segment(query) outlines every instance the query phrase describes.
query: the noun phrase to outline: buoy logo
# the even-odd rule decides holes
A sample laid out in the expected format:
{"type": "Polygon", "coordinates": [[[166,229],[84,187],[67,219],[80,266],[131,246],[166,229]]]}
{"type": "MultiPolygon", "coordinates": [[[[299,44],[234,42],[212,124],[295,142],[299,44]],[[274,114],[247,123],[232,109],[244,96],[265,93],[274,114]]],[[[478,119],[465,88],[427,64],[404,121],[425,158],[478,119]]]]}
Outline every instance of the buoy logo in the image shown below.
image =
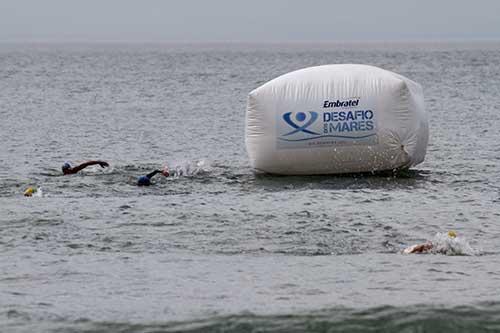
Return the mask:
{"type": "MultiPolygon", "coordinates": [[[[300,110],[314,110],[314,106],[306,105],[293,106],[297,111],[283,110],[277,110],[276,118],[277,149],[290,149],[339,146],[362,145],[371,145],[378,144],[376,113],[374,106],[376,104],[366,99],[364,104],[358,106],[360,99],[350,99],[346,101],[342,98],[332,103],[331,109],[318,111],[299,111],[300,110]],[[338,103],[340,109],[334,109],[338,103]]],[[[327,104],[330,109],[330,103],[323,102],[323,105],[327,104]]]]}
{"type": "Polygon", "coordinates": [[[295,134],[301,132],[313,135],[318,135],[320,134],[308,129],[318,118],[318,113],[313,111],[308,112],[309,115],[303,112],[299,112],[294,116],[295,120],[292,119],[292,112],[284,113],[283,118],[288,125],[294,129],[282,136],[287,136],[295,134]]]}

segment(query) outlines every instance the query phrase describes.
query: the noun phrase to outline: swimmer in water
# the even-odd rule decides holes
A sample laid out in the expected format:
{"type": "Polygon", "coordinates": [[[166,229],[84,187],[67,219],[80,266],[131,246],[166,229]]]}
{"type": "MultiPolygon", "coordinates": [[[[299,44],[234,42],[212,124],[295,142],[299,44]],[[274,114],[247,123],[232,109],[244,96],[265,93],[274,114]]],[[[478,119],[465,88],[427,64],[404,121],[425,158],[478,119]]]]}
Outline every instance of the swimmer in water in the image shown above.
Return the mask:
{"type": "Polygon", "coordinates": [[[73,167],[68,163],[70,162],[65,162],[62,166],[62,171],[64,175],[76,174],[76,173],[89,166],[96,165],[100,165],[102,168],[109,167],[109,163],[102,161],[88,161],[86,162],[81,164],[77,166],[73,167]]]}
{"type": "Polygon", "coordinates": [[[32,197],[36,192],[37,194],[37,188],[35,187],[29,187],[25,190],[24,195],[24,196],[28,197],[32,197]]]}
{"type": "Polygon", "coordinates": [[[167,167],[165,166],[166,167],[162,170],[164,171],[159,170],[155,170],[150,173],[146,175],[140,176],[137,181],[137,185],[140,186],[147,186],[151,185],[151,178],[157,174],[160,173],[167,177],[169,176],[169,172],[167,167]]]}
{"type": "MultiPolygon", "coordinates": [[[[437,246],[430,241],[427,241],[426,243],[414,245],[407,248],[403,250],[404,255],[405,254],[411,254],[418,253],[420,254],[425,253],[429,253],[437,246]]],[[[447,234],[447,236],[451,239],[455,239],[457,236],[455,232],[450,230],[447,234]]]]}

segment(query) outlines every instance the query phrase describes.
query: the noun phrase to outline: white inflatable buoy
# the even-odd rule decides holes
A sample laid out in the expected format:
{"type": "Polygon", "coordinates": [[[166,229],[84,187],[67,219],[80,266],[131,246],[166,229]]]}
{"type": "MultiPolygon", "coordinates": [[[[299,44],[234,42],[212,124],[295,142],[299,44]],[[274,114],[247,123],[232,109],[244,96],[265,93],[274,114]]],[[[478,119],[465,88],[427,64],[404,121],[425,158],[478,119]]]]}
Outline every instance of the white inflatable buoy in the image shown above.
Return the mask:
{"type": "Polygon", "coordinates": [[[312,67],[285,74],[261,86],[249,94],[246,117],[246,146],[252,168],[268,173],[290,175],[330,174],[383,171],[411,167],[424,161],[428,140],[428,121],[424,106],[422,89],[420,85],[398,74],[375,67],[364,65],[345,64],[312,67]]]}

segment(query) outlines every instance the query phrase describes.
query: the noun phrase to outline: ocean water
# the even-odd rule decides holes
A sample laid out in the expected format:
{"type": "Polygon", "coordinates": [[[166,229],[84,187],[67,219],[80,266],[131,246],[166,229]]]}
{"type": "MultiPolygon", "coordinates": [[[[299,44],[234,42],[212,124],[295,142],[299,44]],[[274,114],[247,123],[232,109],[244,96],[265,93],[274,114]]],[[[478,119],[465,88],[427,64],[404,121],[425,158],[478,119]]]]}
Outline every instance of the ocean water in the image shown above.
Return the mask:
{"type": "Polygon", "coordinates": [[[500,332],[500,253],[498,249],[500,223],[500,42],[436,43],[263,44],[259,45],[231,44],[0,44],[0,332],[299,332],[500,332]],[[359,63],[375,65],[404,75],[422,84],[430,120],[430,140],[426,162],[402,174],[295,177],[283,177],[255,174],[249,166],[244,145],[244,119],[247,93],[275,76],[303,67],[333,63],[359,63]],[[431,239],[448,230],[456,230],[465,250],[448,254],[402,255],[404,247],[431,239]],[[66,160],[74,164],[91,159],[108,160],[110,168],[91,167],[76,175],[62,176],[60,167],[66,160]],[[153,186],[142,188],[135,186],[136,177],[167,165],[174,171],[172,177],[155,176],[153,186]],[[42,187],[41,195],[27,199],[22,194],[28,186],[42,187]]]}

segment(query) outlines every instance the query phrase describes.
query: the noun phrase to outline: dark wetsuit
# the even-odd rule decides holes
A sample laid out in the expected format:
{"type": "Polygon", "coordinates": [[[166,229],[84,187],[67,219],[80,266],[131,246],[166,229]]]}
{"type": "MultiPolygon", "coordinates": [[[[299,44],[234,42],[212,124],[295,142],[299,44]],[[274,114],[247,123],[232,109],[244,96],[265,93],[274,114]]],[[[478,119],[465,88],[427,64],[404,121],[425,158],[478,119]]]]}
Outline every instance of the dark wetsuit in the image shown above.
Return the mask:
{"type": "Polygon", "coordinates": [[[151,185],[151,178],[157,174],[162,172],[163,171],[157,170],[154,171],[146,175],[144,175],[139,177],[137,183],[138,186],[147,186],[151,185]]]}

